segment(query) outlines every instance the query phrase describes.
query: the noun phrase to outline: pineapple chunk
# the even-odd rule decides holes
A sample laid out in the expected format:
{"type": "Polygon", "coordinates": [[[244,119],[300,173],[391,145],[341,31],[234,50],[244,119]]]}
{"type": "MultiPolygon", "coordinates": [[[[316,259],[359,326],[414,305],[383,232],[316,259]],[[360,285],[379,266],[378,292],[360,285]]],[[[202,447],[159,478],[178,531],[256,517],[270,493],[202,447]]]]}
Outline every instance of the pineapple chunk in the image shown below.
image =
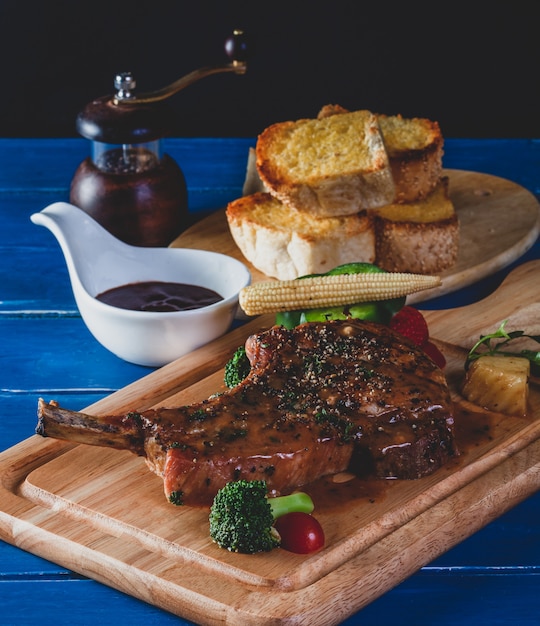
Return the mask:
{"type": "Polygon", "coordinates": [[[499,356],[485,355],[472,362],[467,372],[463,389],[463,395],[470,401],[489,410],[513,416],[524,416],[527,411],[528,389],[528,382],[530,370],[530,362],[526,358],[511,356],[499,356]]]}

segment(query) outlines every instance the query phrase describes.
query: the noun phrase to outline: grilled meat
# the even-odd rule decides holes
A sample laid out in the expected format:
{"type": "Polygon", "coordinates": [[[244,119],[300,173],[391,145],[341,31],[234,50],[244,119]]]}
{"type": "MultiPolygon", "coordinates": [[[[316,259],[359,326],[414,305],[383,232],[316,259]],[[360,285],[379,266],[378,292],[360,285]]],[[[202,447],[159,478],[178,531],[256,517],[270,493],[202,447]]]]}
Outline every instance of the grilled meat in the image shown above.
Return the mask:
{"type": "Polygon", "coordinates": [[[37,434],[95,445],[126,449],[145,457],[150,469],[163,478],[166,497],[189,504],[210,502],[219,488],[233,479],[264,479],[273,493],[285,493],[327,475],[348,469],[367,476],[413,479],[429,474],[457,454],[453,433],[452,403],[444,374],[422,351],[400,335],[381,325],[355,320],[304,324],[292,330],[277,326],[249,338],[245,345],[252,368],[247,378],[233,389],[193,405],[129,413],[125,416],[96,417],[61,409],[56,403],[39,402],[37,434]]]}

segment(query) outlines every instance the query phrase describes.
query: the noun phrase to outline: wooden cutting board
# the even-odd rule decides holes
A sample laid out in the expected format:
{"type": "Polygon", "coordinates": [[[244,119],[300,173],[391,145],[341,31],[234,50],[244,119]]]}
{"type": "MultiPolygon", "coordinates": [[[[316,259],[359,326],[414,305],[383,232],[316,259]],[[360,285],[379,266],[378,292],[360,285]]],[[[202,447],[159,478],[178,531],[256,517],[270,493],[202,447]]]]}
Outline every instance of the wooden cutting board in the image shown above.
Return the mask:
{"type": "MultiPolygon", "coordinates": [[[[325,549],[313,555],[296,555],[280,549],[261,555],[232,554],[215,546],[208,537],[208,509],[170,506],[164,499],[161,480],[147,470],[143,460],[128,453],[67,443],[34,435],[0,455],[0,537],[8,542],[200,624],[258,625],[287,623],[327,626],[338,623],[540,488],[540,389],[531,384],[529,416],[518,418],[492,414],[466,403],[459,394],[466,348],[481,334],[508,318],[507,328],[534,329],[540,319],[540,260],[517,267],[492,296],[461,309],[425,312],[432,334],[448,360],[446,372],[456,403],[456,426],[462,457],[428,477],[416,481],[336,482],[331,478],[312,489],[317,517],[326,531],[325,549]]],[[[249,333],[268,326],[273,318],[261,317],[87,408],[86,412],[115,413],[194,401],[223,389],[222,366],[249,333]]]]}
{"type": "MultiPolygon", "coordinates": [[[[534,195],[524,188],[506,179],[480,173],[457,170],[444,170],[450,179],[450,195],[460,221],[460,239],[457,263],[441,275],[442,283],[440,287],[409,296],[408,303],[413,304],[452,292],[475,282],[507,266],[526,252],[536,241],[540,228],[539,204],[534,195]]],[[[246,261],[232,238],[223,209],[207,217],[184,232],[172,243],[172,247],[198,248],[222,252],[246,263],[252,274],[253,282],[270,279],[246,261]]]]}

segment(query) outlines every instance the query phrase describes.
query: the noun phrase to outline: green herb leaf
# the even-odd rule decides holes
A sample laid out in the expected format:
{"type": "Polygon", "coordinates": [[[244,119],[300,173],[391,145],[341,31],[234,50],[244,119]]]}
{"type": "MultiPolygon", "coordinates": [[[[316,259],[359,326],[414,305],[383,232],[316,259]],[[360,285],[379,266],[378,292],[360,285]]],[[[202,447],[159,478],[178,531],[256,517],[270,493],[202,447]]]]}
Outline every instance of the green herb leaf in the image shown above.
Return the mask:
{"type": "Polygon", "coordinates": [[[467,357],[465,366],[467,368],[470,362],[486,355],[515,356],[526,358],[535,366],[540,367],[540,351],[528,350],[514,351],[510,351],[506,349],[509,343],[514,340],[520,338],[528,338],[540,344],[540,335],[528,335],[524,331],[519,330],[508,332],[505,329],[508,320],[504,320],[495,332],[487,335],[481,335],[479,339],[471,349],[467,357]]]}

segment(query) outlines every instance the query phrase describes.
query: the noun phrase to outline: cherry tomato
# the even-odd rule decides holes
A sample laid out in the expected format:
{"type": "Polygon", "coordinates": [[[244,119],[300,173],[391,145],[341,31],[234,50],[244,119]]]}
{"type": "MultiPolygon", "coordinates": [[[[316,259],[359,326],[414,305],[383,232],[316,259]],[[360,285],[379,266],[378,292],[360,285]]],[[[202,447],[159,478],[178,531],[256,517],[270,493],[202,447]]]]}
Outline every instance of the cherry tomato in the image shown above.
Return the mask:
{"type": "Polygon", "coordinates": [[[274,526],[281,536],[281,547],[289,551],[300,554],[305,554],[316,551],[323,547],[325,541],[324,532],[319,522],[310,514],[299,512],[292,512],[279,517],[275,522],[274,526]]]}

